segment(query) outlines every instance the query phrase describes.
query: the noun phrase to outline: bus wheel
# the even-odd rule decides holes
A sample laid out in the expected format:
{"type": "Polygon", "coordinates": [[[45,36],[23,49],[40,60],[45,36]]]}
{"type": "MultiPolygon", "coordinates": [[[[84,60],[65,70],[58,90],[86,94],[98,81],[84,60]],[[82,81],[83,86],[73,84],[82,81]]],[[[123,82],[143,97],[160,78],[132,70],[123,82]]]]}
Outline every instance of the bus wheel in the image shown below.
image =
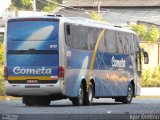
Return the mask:
{"type": "Polygon", "coordinates": [[[129,84],[128,91],[128,95],[122,99],[122,103],[127,104],[131,103],[133,96],[133,88],[131,84],[129,84]]]}
{"type": "Polygon", "coordinates": [[[84,100],[84,96],[85,92],[84,94],[85,91],[83,85],[81,84],[79,89],[78,96],[75,98],[71,98],[72,104],[75,106],[79,106],[83,105],[84,100]]]}
{"type": "Polygon", "coordinates": [[[50,97],[43,96],[41,97],[23,97],[23,103],[27,106],[35,106],[33,105],[40,106],[48,106],[49,105],[51,101],[50,97]]]}
{"type": "Polygon", "coordinates": [[[37,97],[35,100],[35,105],[40,106],[49,106],[51,101],[50,97],[46,96],[40,96],[42,97],[37,97]]]}
{"type": "Polygon", "coordinates": [[[32,97],[23,97],[23,103],[27,106],[33,106],[34,105],[34,101],[33,101],[32,97]]]}
{"type": "Polygon", "coordinates": [[[88,92],[85,92],[84,105],[91,105],[93,102],[93,97],[94,95],[93,86],[91,82],[88,89],[88,92]]]}

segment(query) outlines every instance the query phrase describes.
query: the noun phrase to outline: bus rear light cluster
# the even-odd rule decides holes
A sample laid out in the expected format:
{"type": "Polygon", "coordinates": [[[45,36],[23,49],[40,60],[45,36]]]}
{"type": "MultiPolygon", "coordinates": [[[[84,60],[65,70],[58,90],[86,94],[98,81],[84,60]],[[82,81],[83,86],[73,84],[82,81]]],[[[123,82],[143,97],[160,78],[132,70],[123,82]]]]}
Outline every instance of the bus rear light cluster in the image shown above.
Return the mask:
{"type": "Polygon", "coordinates": [[[64,68],[61,66],[59,66],[58,71],[58,78],[60,79],[64,79],[64,68]]]}

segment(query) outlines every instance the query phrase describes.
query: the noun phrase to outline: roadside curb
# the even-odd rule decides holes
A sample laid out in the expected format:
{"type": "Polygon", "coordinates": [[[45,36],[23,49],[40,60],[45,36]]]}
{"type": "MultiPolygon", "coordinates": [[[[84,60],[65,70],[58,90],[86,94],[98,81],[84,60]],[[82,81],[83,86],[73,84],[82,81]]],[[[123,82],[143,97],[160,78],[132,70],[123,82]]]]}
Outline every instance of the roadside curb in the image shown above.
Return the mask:
{"type": "Polygon", "coordinates": [[[147,98],[152,99],[154,98],[155,100],[155,98],[158,99],[160,98],[160,96],[137,96],[134,98],[143,99],[149,99],[147,98]]]}
{"type": "Polygon", "coordinates": [[[160,87],[143,87],[142,89],[141,87],[141,91],[140,95],[143,96],[160,96],[160,87]]]}

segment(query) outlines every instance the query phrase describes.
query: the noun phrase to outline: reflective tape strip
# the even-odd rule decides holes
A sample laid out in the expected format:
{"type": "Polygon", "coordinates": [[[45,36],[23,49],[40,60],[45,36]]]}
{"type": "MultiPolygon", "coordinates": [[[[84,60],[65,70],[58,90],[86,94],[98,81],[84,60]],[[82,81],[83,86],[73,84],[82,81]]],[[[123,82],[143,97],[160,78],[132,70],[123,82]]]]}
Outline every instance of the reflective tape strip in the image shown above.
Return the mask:
{"type": "Polygon", "coordinates": [[[8,80],[58,80],[58,77],[54,76],[53,78],[50,76],[8,76],[8,80]]]}

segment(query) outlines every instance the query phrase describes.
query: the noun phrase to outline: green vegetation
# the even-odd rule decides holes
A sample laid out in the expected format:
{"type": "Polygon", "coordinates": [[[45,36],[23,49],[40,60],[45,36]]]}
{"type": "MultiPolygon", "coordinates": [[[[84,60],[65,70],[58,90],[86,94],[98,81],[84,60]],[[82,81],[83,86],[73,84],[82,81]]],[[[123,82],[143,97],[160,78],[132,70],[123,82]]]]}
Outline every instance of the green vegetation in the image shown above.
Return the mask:
{"type": "Polygon", "coordinates": [[[146,41],[150,43],[156,43],[160,37],[160,33],[158,28],[154,25],[149,28],[147,26],[143,25],[131,25],[130,28],[134,31],[136,32],[140,39],[146,41]]]}
{"type": "Polygon", "coordinates": [[[104,18],[95,11],[93,11],[89,14],[90,18],[91,19],[97,21],[99,21],[101,23],[105,23],[106,25],[107,22],[104,18]]]}
{"type": "Polygon", "coordinates": [[[3,54],[4,54],[3,50],[4,52],[3,48],[4,50],[3,45],[4,44],[0,43],[0,95],[3,95],[4,87],[4,78],[3,80],[4,73],[3,75],[4,66],[3,68],[4,63],[4,59],[3,54]]]}
{"type": "Polygon", "coordinates": [[[61,3],[62,5],[62,0],[36,0],[37,2],[36,1],[37,5],[36,6],[37,10],[48,12],[49,12],[55,9],[59,6],[60,6],[61,3]]]}
{"type": "Polygon", "coordinates": [[[93,10],[90,14],[91,19],[98,21],[102,21],[102,16],[97,14],[98,13],[94,11],[93,10]]]}
{"type": "MultiPolygon", "coordinates": [[[[132,25],[130,26],[133,31],[135,31],[141,40],[148,42],[148,44],[147,45],[143,44],[141,44],[141,47],[145,49],[148,53],[149,54],[150,54],[152,49],[153,49],[153,44],[157,42],[160,37],[160,33],[158,28],[155,26],[154,25],[149,28],[147,26],[143,25],[132,25]]],[[[153,69],[143,70],[142,75],[142,87],[160,87],[160,66],[157,67],[153,69]]]]}
{"type": "MultiPolygon", "coordinates": [[[[61,3],[62,5],[62,0],[36,0],[36,7],[37,11],[43,11],[48,12],[53,10],[59,6],[61,3]]],[[[31,0],[11,0],[12,3],[11,8],[14,8],[22,10],[32,10],[32,5],[33,1],[31,0]]]]}
{"type": "Polygon", "coordinates": [[[153,69],[145,70],[142,72],[142,87],[160,87],[160,66],[157,67],[153,69]]]}
{"type": "Polygon", "coordinates": [[[18,9],[29,10],[33,9],[32,8],[32,0],[11,0],[12,4],[11,7],[14,8],[14,7],[18,9]]]}

